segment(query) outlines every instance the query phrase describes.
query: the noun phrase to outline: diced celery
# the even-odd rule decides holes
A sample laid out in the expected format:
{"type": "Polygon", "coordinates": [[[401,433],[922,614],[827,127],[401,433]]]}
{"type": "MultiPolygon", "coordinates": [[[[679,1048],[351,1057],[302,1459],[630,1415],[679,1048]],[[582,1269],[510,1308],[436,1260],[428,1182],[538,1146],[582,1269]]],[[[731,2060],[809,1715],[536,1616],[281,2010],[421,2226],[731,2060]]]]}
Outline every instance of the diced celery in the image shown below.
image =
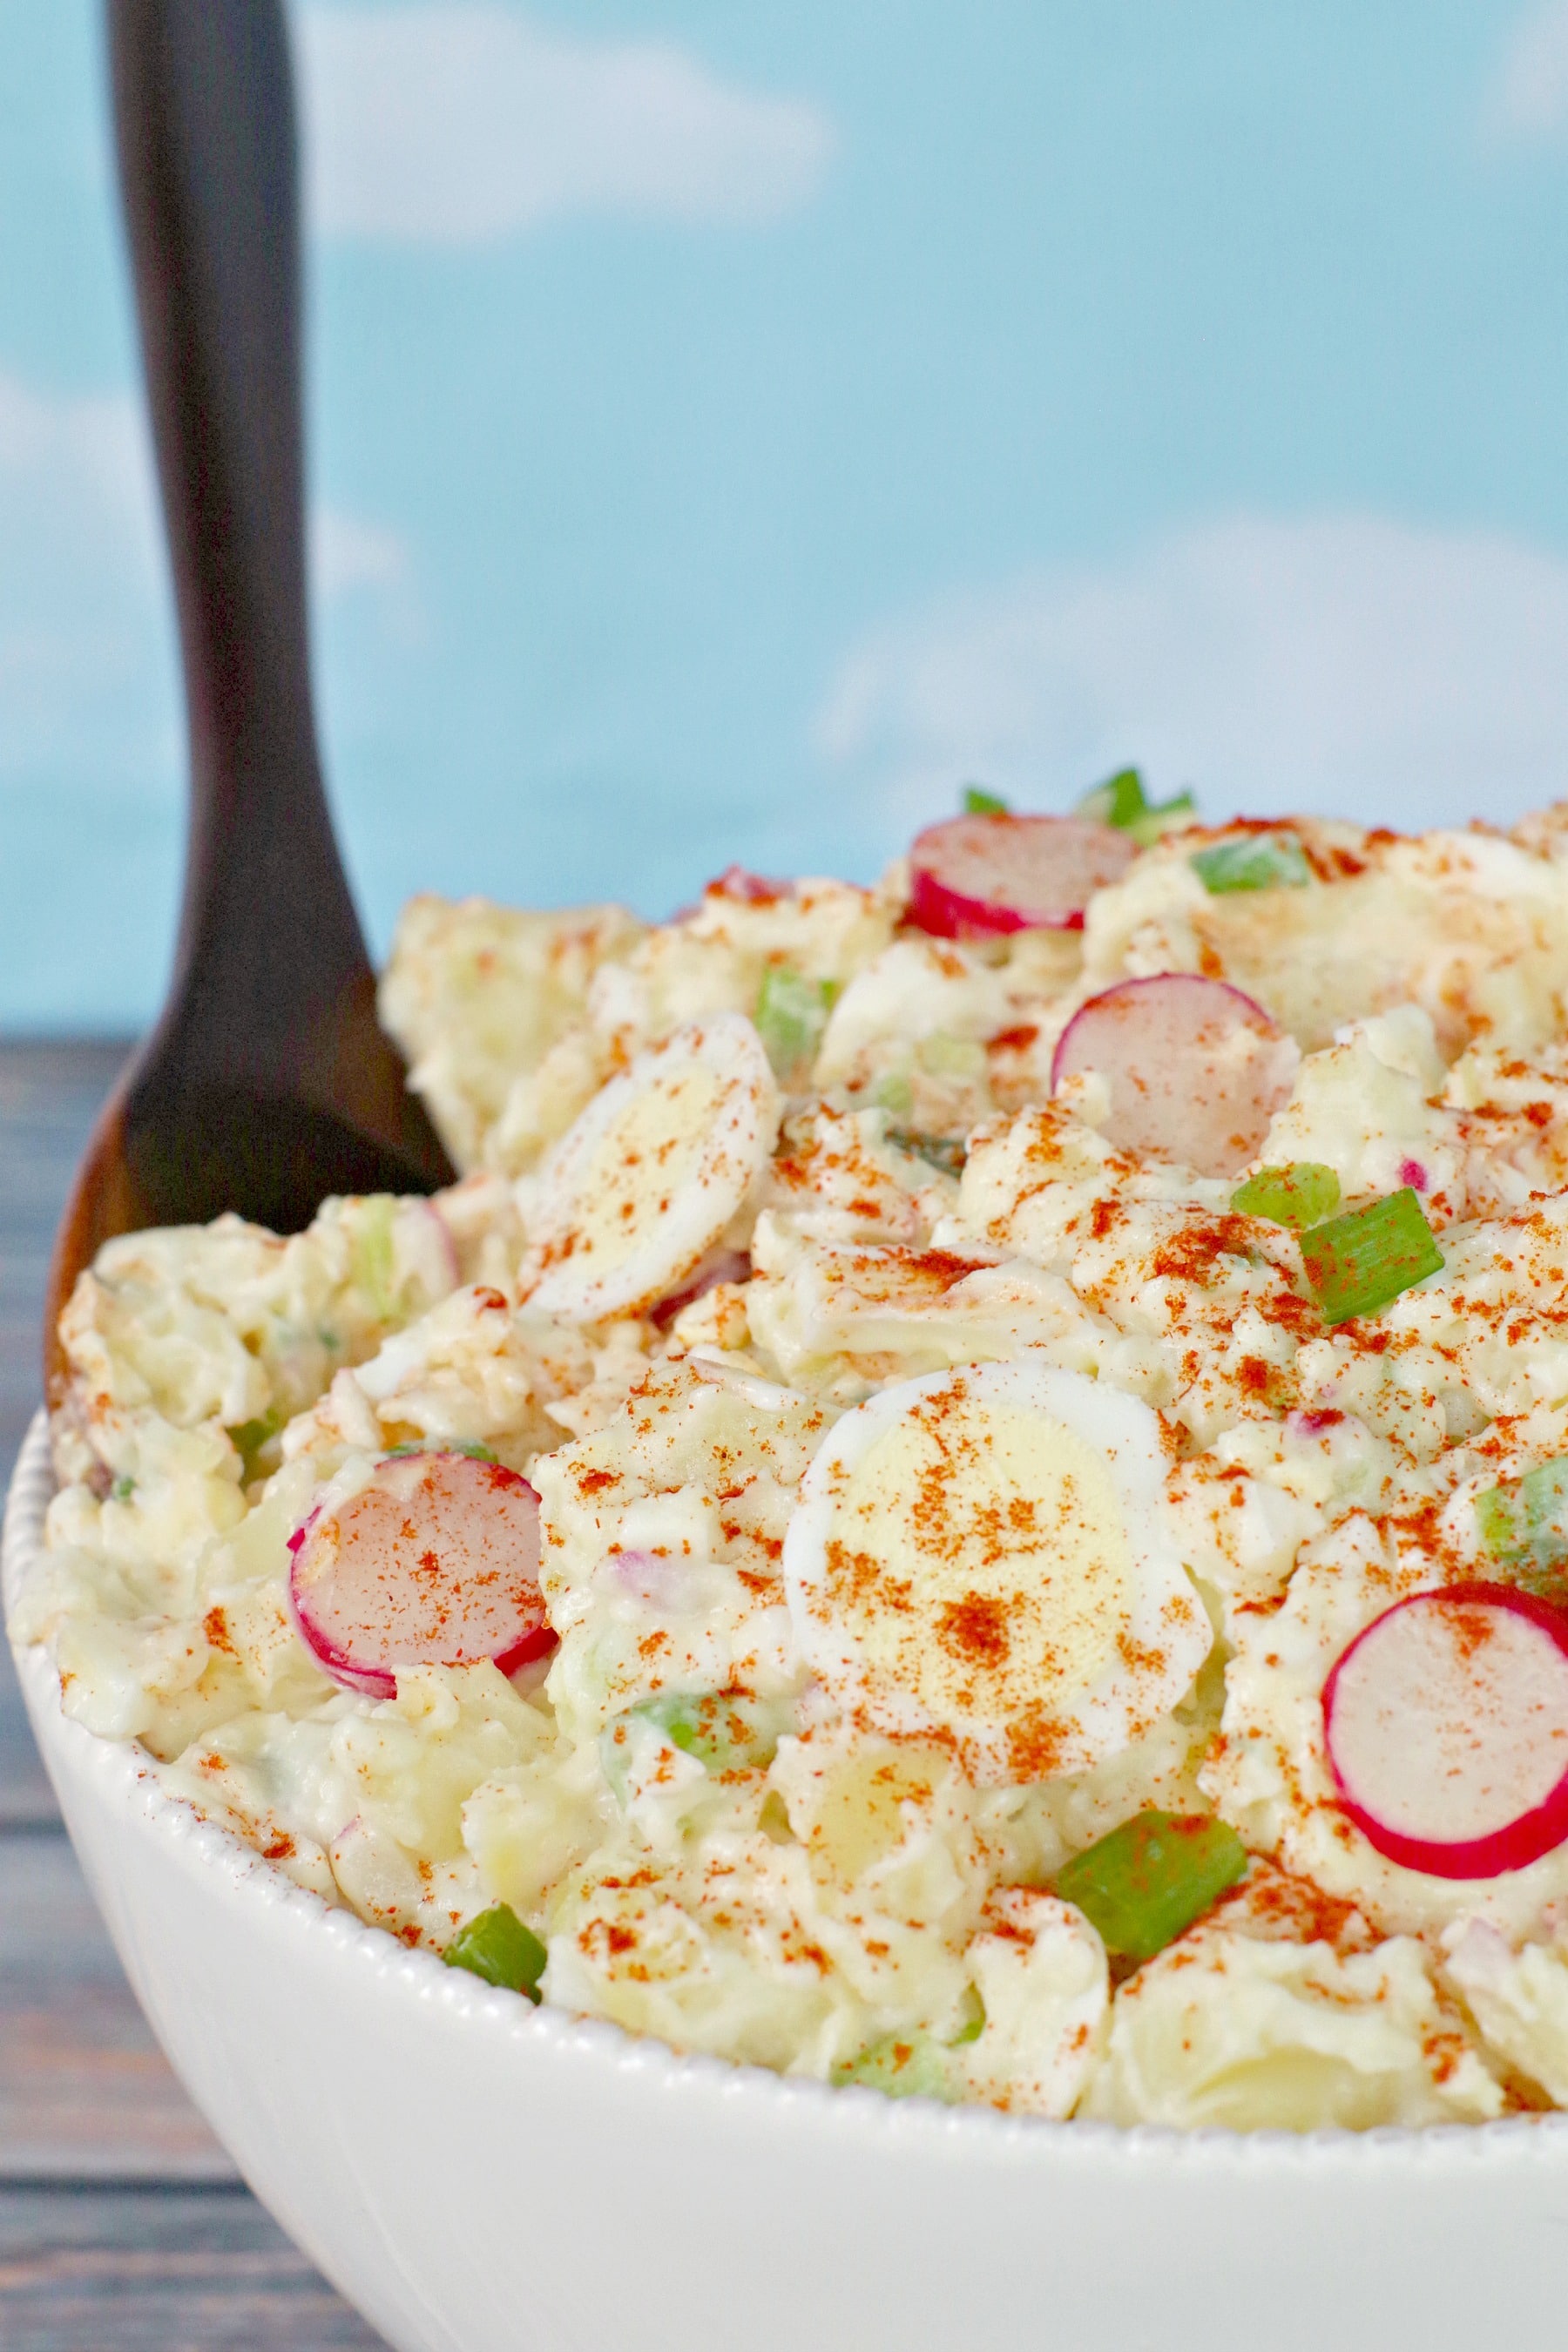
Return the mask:
{"type": "Polygon", "coordinates": [[[1186,824],[1196,813],[1192,793],[1184,790],[1161,804],[1148,802],[1140,771],[1130,767],[1118,772],[1083,796],[1078,803],[1076,813],[1126,832],[1142,846],[1147,846],[1165,831],[1186,824]]]}
{"type": "Polygon", "coordinates": [[[243,1480],[248,1485],[258,1476],[258,1458],[263,1450],[280,1432],[284,1424],[284,1415],[275,1406],[261,1416],[227,1429],[226,1433],[241,1456],[243,1480]]]}
{"type": "Polygon", "coordinates": [[[1167,832],[1184,828],[1196,819],[1196,804],[1192,792],[1184,790],[1163,803],[1151,805],[1123,828],[1141,847],[1147,847],[1167,832]]]}
{"type": "Polygon", "coordinates": [[[952,2104],[958,2094],[943,2046],[921,2028],[879,2037],[853,2058],[834,2070],[831,2079],[836,2086],[859,2085],[875,2089],[891,2097],[921,2096],[952,2104]]]}
{"type": "Polygon", "coordinates": [[[1406,1187],[1304,1232],[1300,1241],[1308,1276],[1326,1321],[1334,1323],[1381,1309],[1419,1282],[1443,1268],[1445,1262],[1414,1189],[1406,1187]]]}
{"type": "Polygon", "coordinates": [[[613,1720],[601,1730],[598,1740],[599,1763],[604,1778],[617,1804],[625,1811],[628,1804],[631,1757],[628,1737],[628,1727],[634,1719],[630,1714],[613,1720]]]}
{"type": "Polygon", "coordinates": [[[352,1258],[353,1277],[357,1286],[366,1295],[376,1320],[387,1320],[393,1313],[395,1303],[395,1257],[393,1229],[397,1202],[390,1193],[366,1196],[360,1203],[353,1230],[352,1258]]]}
{"type": "Polygon", "coordinates": [[[1568,1457],[1560,1455],[1517,1478],[1502,1482],[1476,1497],[1477,1518],[1483,1540],[1499,1564],[1508,1570],[1510,1580],[1540,1595],[1560,1598],[1568,1580],[1568,1457]]]}
{"type": "Polygon", "coordinates": [[[490,1449],[479,1443],[431,1437],[424,1440],[407,1442],[391,1449],[383,1458],[390,1460],[433,1453],[454,1454],[493,1465],[498,1464],[499,1456],[490,1449]]]}
{"type": "Polygon", "coordinates": [[[873,1105],[887,1111],[896,1119],[907,1119],[912,1111],[914,1103],[912,1084],[907,1072],[889,1071],[879,1077],[870,1092],[870,1100],[873,1105]]]}
{"type": "Polygon", "coordinates": [[[1078,814],[1120,829],[1128,829],[1150,812],[1140,771],[1132,766],[1118,772],[1083,795],[1076,805],[1078,814]]]}
{"type": "Polygon", "coordinates": [[[1234,1829],[1217,1819],[1205,1816],[1178,1817],[1151,1809],[1131,1818],[1066,1864],[1054,1882],[1056,1894],[1081,1910],[1099,1932],[1110,1955],[1136,1963],[1148,1960],[1178,1937],[1246,1874],[1248,1856],[1234,1829]]]}
{"type": "Polygon", "coordinates": [[[127,1474],[121,1474],[113,1479],[110,1498],[115,1501],[122,1502],[130,1499],[135,1489],[135,1479],[127,1474]]]}
{"type": "Polygon", "coordinates": [[[741,1694],[694,1694],[663,1693],[630,1712],[655,1724],[676,1748],[693,1757],[711,1772],[764,1769],[772,1760],[777,1747],[777,1728],[756,1701],[741,1694]]]}
{"type": "Polygon", "coordinates": [[[996,816],[1009,814],[1009,805],[1005,798],[975,784],[966,784],[963,792],[963,810],[964,814],[996,816]]]}
{"type": "Polygon", "coordinates": [[[764,973],[756,1006],[755,1025],[776,1075],[784,1080],[807,1068],[815,1059],[837,989],[832,982],[812,980],[787,964],[774,964],[764,973]]]}
{"type": "Polygon", "coordinates": [[[958,2048],[977,2041],[986,2023],[986,2014],[984,2001],[977,1989],[971,1985],[966,1988],[963,1999],[963,2022],[952,2037],[948,2048],[958,2048]]]}
{"type": "Polygon", "coordinates": [[[1189,861],[1211,896],[1280,887],[1306,887],[1312,880],[1311,869],[1298,837],[1287,832],[1232,839],[1193,853],[1189,861]]]}
{"type": "Polygon", "coordinates": [[[955,1178],[962,1176],[967,1159],[967,1146],[962,1139],[931,1135],[922,1132],[889,1127],[886,1139],[896,1147],[924,1160],[934,1168],[955,1178]]]}
{"type": "Polygon", "coordinates": [[[546,1947],[507,1904],[499,1902],[466,1923],[447,1946],[443,1956],[447,1965],[466,1969],[495,1987],[521,1993],[537,2004],[542,1997],[538,1987],[549,1958],[546,1947]]]}
{"type": "Polygon", "coordinates": [[[985,1048],[979,1041],[938,1032],[920,1039],[915,1048],[917,1063],[928,1075],[964,1081],[984,1077],[987,1065],[985,1048]]]}
{"type": "Polygon", "coordinates": [[[1341,1189],[1336,1171],[1322,1163],[1295,1162],[1262,1169],[1236,1190],[1231,1199],[1231,1210],[1300,1231],[1331,1218],[1340,1205],[1341,1189]]]}

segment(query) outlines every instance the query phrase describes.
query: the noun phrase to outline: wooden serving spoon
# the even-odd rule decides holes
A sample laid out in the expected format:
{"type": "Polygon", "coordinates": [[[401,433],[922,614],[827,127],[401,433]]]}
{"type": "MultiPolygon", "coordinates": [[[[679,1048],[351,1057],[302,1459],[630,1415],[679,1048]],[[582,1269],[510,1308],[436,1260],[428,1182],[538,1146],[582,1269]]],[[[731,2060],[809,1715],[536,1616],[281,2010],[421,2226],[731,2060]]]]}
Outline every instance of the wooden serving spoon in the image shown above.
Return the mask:
{"type": "Polygon", "coordinates": [[[374,981],[324,801],[310,685],[304,561],[296,132],[286,31],[279,0],[109,0],[108,16],[121,181],[179,621],[190,740],[189,828],[183,907],[170,994],[160,1020],[100,1116],[57,1238],[46,1318],[46,1385],[53,1400],[63,1368],[56,1330],[60,1308],[103,1240],[152,1224],[202,1223],[228,1208],[279,1232],[300,1230],[327,1193],[431,1191],[454,1173],[374,1011],[374,981]]]}

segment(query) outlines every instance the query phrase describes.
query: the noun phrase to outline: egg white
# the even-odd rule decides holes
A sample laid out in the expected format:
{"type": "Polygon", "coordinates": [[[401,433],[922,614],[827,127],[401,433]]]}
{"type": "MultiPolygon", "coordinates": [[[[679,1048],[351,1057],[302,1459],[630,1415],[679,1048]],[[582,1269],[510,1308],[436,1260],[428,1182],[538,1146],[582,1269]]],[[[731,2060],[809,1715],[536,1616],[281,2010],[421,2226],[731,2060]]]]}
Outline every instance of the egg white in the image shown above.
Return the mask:
{"type": "Polygon", "coordinates": [[[1156,1415],[1141,1402],[1027,1352],[1013,1362],[965,1367],[896,1384],[838,1421],[810,1465],[784,1545],[784,1581],[797,1642],[807,1663],[850,1717],[886,1734],[943,1738],[976,1781],[1005,1784],[1085,1769],[1128,1747],[1184,1696],[1211,1647],[1211,1626],[1162,1518],[1163,1457],[1156,1415]]]}
{"type": "Polygon", "coordinates": [[[532,1306],[569,1322],[584,1323],[638,1312],[673,1291],[724,1234],[768,1161],[779,1124],[779,1096],[763,1047],[751,1022],[735,1013],[689,1023],[599,1091],[554,1150],[530,1192],[525,1212],[531,1242],[521,1282],[532,1306]]]}

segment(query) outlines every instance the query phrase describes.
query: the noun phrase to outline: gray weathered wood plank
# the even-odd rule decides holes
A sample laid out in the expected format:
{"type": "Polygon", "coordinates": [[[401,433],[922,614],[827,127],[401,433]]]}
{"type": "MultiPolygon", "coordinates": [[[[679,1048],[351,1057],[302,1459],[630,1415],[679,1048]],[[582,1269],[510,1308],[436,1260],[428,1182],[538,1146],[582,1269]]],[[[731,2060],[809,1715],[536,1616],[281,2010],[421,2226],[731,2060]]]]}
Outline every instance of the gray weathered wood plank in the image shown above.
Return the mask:
{"type": "MultiPolygon", "coordinates": [[[[38,1400],[41,1312],[52,1236],[71,1178],[97,1111],[129,1049],[128,1041],[0,1040],[0,1485],[8,1480],[16,1450],[38,1400]]],[[[34,1825],[58,1818],[54,1801],[27,1730],[6,1646],[0,1642],[0,1827],[34,1825]]]]}
{"type": "Polygon", "coordinates": [[[63,1832],[0,1837],[0,2179],[234,2179],[232,2164],[182,2093],[129,1990],[63,1832]]]}
{"type": "MultiPolygon", "coordinates": [[[[333,2347],[373,2347],[380,2341],[330,2289],[237,2182],[229,2161],[179,2089],[124,1981],[59,1823],[23,1716],[5,1643],[0,1643],[0,2347],[10,2352],[333,2352],[333,2347]]],[[[127,1051],[124,1043],[0,1042],[0,1481],[5,1478],[37,1398],[41,1307],[53,1229],[93,1117],[127,1051]]]]}
{"type": "Polygon", "coordinates": [[[325,2352],[345,2347],[371,2352],[383,2342],[330,2288],[249,2197],[241,2192],[0,2189],[0,2341],[8,2352],[325,2352]]]}
{"type": "MultiPolygon", "coordinates": [[[[0,2178],[234,2179],[232,2168],[176,2084],[132,1997],[59,1825],[58,1811],[26,1722],[6,1646],[0,1643],[0,2178]]],[[[125,1042],[0,1041],[0,1475],[8,1477],[14,1452],[38,1398],[41,1310],[52,1232],[94,1116],[128,1050],[125,1042]]]]}
{"type": "Polygon", "coordinates": [[[0,1835],[8,1830],[29,1831],[58,1823],[58,1806],[30,1735],[7,1644],[0,1640],[0,1835]]]}

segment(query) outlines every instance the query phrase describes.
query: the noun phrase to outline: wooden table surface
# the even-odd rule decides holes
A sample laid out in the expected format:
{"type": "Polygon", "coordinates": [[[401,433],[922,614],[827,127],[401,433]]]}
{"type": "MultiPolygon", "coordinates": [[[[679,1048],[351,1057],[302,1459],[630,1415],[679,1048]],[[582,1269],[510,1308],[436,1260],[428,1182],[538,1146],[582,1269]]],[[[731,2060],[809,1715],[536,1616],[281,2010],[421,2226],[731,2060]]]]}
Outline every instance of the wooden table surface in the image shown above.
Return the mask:
{"type": "MultiPolygon", "coordinates": [[[[382,2342],[331,2290],[252,2199],[177,2085],[134,2004],[79,1874],[27,1730],[5,1648],[0,1643],[0,2347],[9,2352],[269,2352],[269,2347],[375,2347],[382,2342]]],[[[66,1187],[96,1108],[124,1053],[124,1045],[0,1043],[0,1480],[6,1477],[38,1396],[39,1312],[49,1243],[66,1187]]]]}

